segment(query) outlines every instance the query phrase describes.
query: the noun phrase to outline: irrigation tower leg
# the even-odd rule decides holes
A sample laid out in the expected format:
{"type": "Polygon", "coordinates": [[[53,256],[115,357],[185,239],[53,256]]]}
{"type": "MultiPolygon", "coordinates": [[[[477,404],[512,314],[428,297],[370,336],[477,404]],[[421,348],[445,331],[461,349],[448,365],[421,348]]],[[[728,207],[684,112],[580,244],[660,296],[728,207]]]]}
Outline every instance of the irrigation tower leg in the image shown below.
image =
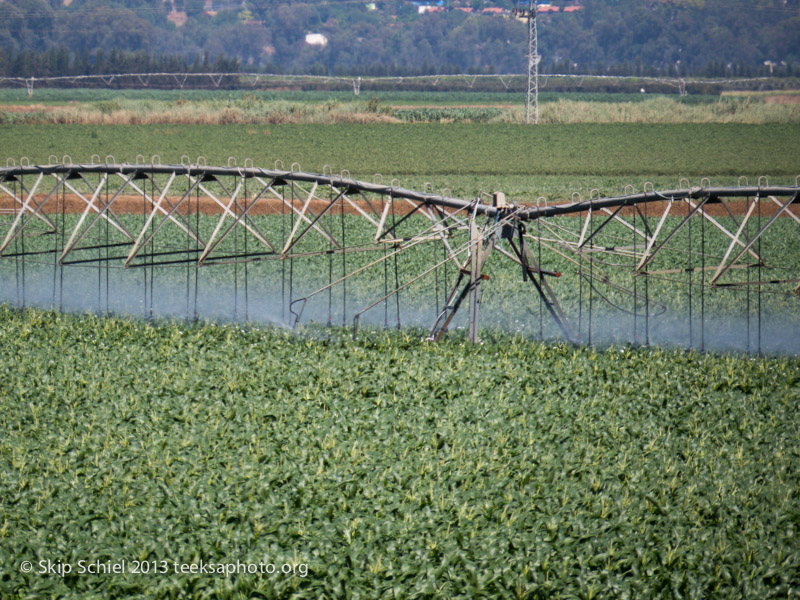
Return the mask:
{"type": "Polygon", "coordinates": [[[494,246],[495,240],[493,235],[489,240],[485,248],[483,246],[483,239],[473,219],[470,225],[470,242],[469,269],[461,269],[455,284],[435,322],[430,334],[426,339],[430,341],[438,342],[444,334],[467,295],[470,295],[469,338],[472,343],[478,343],[479,287],[482,281],[489,278],[481,273],[484,266],[494,246]]]}
{"type": "Polygon", "coordinates": [[[479,291],[477,282],[480,281],[480,270],[479,263],[481,242],[477,234],[477,228],[474,219],[470,223],[470,239],[472,251],[470,253],[470,287],[469,322],[469,338],[472,343],[477,343],[478,339],[478,297],[479,291]]]}

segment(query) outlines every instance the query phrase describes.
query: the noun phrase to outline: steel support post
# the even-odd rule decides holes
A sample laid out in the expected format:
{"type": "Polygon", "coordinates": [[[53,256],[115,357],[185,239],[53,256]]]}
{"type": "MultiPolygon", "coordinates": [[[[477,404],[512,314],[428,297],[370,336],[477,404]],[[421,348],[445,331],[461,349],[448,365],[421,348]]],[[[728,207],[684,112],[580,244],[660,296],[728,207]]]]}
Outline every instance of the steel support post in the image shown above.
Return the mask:
{"type": "Polygon", "coordinates": [[[484,249],[484,237],[478,229],[473,217],[470,223],[469,255],[468,260],[469,268],[461,269],[455,284],[427,339],[429,341],[439,341],[446,331],[465,298],[469,295],[470,299],[469,308],[469,324],[468,333],[471,343],[478,343],[479,289],[481,282],[488,278],[482,272],[484,266],[494,247],[496,237],[492,234],[487,241],[484,249]],[[468,281],[461,287],[466,277],[468,281]]]}
{"type": "Polygon", "coordinates": [[[469,333],[469,338],[472,343],[478,343],[478,324],[479,296],[478,283],[480,275],[479,258],[481,247],[481,241],[475,221],[472,219],[470,223],[470,276],[469,333]]]}

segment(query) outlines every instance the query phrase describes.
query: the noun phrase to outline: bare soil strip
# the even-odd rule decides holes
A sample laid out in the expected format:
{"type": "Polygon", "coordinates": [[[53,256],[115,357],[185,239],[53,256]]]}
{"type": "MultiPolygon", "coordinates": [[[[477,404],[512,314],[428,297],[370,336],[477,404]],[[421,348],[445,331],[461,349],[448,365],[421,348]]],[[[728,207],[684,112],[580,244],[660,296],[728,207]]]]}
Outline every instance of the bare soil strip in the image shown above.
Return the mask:
{"type": "Polygon", "coordinates": [[[0,105],[0,111],[19,113],[52,112],[64,109],[66,107],[51,105],[31,104],[29,105],[0,105]]]}
{"type": "MultiPolygon", "coordinates": [[[[225,209],[210,197],[192,197],[182,202],[175,212],[183,215],[199,213],[209,215],[222,215],[225,209]]],[[[123,195],[114,200],[110,209],[117,214],[149,214],[152,204],[140,195],[123,195]]],[[[76,195],[70,194],[65,196],[51,197],[42,208],[50,214],[63,212],[69,214],[81,213],[87,206],[86,202],[76,195]]],[[[248,215],[276,215],[293,213],[289,205],[276,198],[260,198],[248,211],[248,215]]],[[[379,211],[383,208],[381,200],[371,201],[372,209],[365,200],[351,199],[353,203],[369,214],[375,209],[379,211]]],[[[14,202],[11,197],[5,196],[0,199],[0,213],[8,214],[19,208],[19,204],[14,202]]],[[[329,202],[321,199],[313,199],[309,204],[309,209],[316,214],[328,207],[329,202]]],[[[406,201],[397,200],[395,204],[395,214],[408,214],[414,207],[406,201]]],[[[340,214],[343,208],[345,214],[360,214],[353,206],[345,203],[334,207],[333,214],[340,214]]],[[[230,209],[235,213],[240,213],[250,205],[250,200],[238,199],[238,208],[235,203],[230,209]]],[[[170,212],[180,200],[180,196],[166,198],[162,206],[170,212]]],[[[305,202],[305,198],[295,198],[293,203],[294,209],[301,210],[305,202]]],[[[37,195],[34,200],[37,204],[45,199],[45,195],[37,195]]],[[[219,198],[224,204],[228,201],[224,198],[219,198]]]]}
{"type": "MultiPolygon", "coordinates": [[[[221,215],[224,209],[210,197],[189,197],[181,203],[176,212],[183,215],[199,213],[209,215],[221,215]]],[[[74,194],[50,198],[42,208],[49,213],[62,213],[73,214],[82,212],[86,207],[86,202],[74,194]]],[[[118,214],[149,214],[152,206],[150,202],[137,195],[125,195],[117,198],[112,205],[112,211],[118,214]]],[[[268,215],[291,214],[291,208],[276,198],[261,198],[248,211],[248,215],[268,215]]],[[[649,217],[657,217],[662,215],[668,201],[659,201],[640,206],[640,210],[649,217]]],[[[378,199],[370,201],[372,206],[362,199],[350,199],[353,203],[368,214],[382,210],[384,202],[378,199]]],[[[727,208],[736,216],[743,216],[748,211],[748,202],[743,199],[726,201],[727,208]]],[[[20,207],[8,195],[0,198],[0,213],[10,214],[20,207]]],[[[705,212],[712,216],[728,216],[728,211],[721,203],[713,203],[704,205],[705,212]]],[[[780,209],[773,201],[764,199],[761,205],[760,216],[769,218],[780,209]]],[[[415,207],[410,203],[399,199],[395,204],[395,214],[406,215],[415,207]]],[[[335,206],[332,214],[359,214],[359,210],[348,204],[335,206]]],[[[689,209],[687,203],[675,202],[670,214],[674,216],[685,216],[689,209]]],[[[313,199],[309,205],[310,210],[317,214],[328,206],[329,202],[321,199],[313,199]]],[[[169,197],[162,206],[169,211],[180,201],[180,196],[169,197]]],[[[238,208],[235,204],[230,210],[240,214],[250,203],[240,199],[238,208]]],[[[633,207],[625,207],[618,214],[630,217],[636,212],[633,207]]],[[[800,205],[795,204],[785,211],[800,217],[800,205]]],[[[295,198],[294,207],[298,210],[302,209],[306,198],[295,198]]],[[[44,195],[37,195],[34,200],[37,204],[45,199],[44,195]]],[[[757,208],[752,215],[756,217],[759,213],[757,208]]],[[[782,204],[785,199],[778,199],[782,204]]]]}
{"type": "Polygon", "coordinates": [[[773,95],[764,97],[764,102],[767,104],[796,104],[800,103],[800,94],[773,95]]]}

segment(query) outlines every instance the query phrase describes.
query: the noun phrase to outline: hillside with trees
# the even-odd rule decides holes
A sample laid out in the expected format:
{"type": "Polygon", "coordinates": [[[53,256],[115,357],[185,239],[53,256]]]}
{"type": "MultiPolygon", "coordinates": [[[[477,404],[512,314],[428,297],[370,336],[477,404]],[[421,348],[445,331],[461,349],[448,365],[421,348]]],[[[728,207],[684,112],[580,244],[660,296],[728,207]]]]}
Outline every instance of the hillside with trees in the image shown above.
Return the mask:
{"type": "MultiPolygon", "coordinates": [[[[430,5],[403,0],[376,2],[345,0],[296,1],[287,0],[0,0],[0,76],[34,76],[166,71],[257,71],[274,73],[396,75],[447,73],[507,73],[524,71],[526,24],[513,16],[514,0],[432,0],[430,5]],[[315,32],[324,43],[308,44],[306,38],[315,32]]],[[[800,75],[800,0],[609,0],[553,1],[553,12],[538,12],[539,35],[543,72],[725,76],[800,75]]]]}

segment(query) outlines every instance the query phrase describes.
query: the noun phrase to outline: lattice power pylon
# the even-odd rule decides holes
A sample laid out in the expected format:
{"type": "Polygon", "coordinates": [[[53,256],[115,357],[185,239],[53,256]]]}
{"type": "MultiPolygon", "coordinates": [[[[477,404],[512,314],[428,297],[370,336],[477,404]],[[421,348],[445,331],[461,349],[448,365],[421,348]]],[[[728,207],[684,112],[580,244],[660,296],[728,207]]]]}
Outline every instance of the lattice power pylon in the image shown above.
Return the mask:
{"type": "Polygon", "coordinates": [[[469,200],[351,178],[348,173],[308,173],[295,169],[199,165],[74,163],[0,167],[0,282],[5,302],[155,315],[269,320],[293,327],[302,322],[339,323],[357,328],[361,322],[385,326],[427,324],[427,339],[437,341],[453,325],[465,327],[472,342],[478,341],[479,310],[488,326],[587,343],[608,339],[705,347],[724,326],[742,336],[738,346],[762,350],[781,335],[800,334],[798,307],[800,284],[799,186],[747,185],[724,187],[682,185],[673,190],[627,190],[624,195],[531,205],[510,203],[501,193],[469,200]]]}

